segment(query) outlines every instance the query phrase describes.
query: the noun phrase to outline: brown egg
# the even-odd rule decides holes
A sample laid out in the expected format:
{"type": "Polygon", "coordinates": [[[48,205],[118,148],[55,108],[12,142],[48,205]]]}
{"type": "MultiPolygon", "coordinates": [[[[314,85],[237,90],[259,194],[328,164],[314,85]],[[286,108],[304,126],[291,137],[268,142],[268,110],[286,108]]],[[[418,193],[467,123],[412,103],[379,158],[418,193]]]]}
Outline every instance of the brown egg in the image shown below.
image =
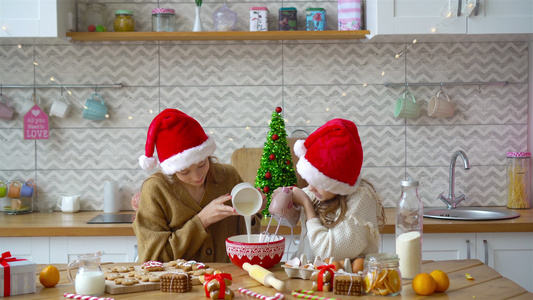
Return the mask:
{"type": "Polygon", "coordinates": [[[337,271],[343,268],[343,263],[339,261],[334,261],[330,263],[333,264],[335,267],[335,271],[337,271]]]}
{"type": "Polygon", "coordinates": [[[363,258],[359,258],[355,260],[354,260],[352,264],[352,272],[355,273],[361,271],[363,271],[364,267],[363,262],[364,264],[364,260],[363,258]]]}
{"type": "Polygon", "coordinates": [[[330,264],[330,257],[324,259],[324,263],[329,264],[330,264]]]}

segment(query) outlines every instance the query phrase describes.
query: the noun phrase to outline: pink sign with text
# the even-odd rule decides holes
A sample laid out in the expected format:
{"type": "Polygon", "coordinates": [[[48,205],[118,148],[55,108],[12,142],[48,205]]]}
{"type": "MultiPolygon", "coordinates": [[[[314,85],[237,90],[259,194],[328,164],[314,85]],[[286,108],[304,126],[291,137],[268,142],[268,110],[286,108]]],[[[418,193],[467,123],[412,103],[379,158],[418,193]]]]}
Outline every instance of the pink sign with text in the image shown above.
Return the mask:
{"type": "Polygon", "coordinates": [[[49,139],[49,117],[38,105],[34,105],[28,112],[24,117],[24,140],[49,139]]]}

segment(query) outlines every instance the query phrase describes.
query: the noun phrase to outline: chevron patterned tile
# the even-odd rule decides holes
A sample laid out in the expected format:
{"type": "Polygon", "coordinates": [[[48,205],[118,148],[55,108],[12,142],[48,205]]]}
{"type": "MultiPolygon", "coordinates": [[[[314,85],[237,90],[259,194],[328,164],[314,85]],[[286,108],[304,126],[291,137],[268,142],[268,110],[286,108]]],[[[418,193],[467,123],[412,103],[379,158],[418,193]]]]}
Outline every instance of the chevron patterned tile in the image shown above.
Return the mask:
{"type": "Polygon", "coordinates": [[[214,137],[217,145],[217,149],[214,154],[221,163],[231,163],[231,154],[237,149],[245,147],[252,148],[263,148],[269,129],[268,125],[262,127],[254,127],[246,128],[238,127],[219,128],[205,127],[206,133],[214,137]]]}
{"type": "Polygon", "coordinates": [[[35,141],[31,140],[24,140],[23,132],[24,134],[23,128],[18,128],[14,129],[4,129],[0,130],[0,154],[0,170],[31,170],[35,169],[35,161],[36,157],[35,148],[35,141]]]}
{"type": "Polygon", "coordinates": [[[361,85],[323,85],[311,86],[299,85],[297,86],[288,86],[284,88],[284,92],[285,116],[291,126],[320,126],[329,120],[335,118],[343,118],[353,120],[356,124],[371,125],[400,125],[405,124],[403,120],[396,119],[393,114],[395,101],[398,96],[394,90],[379,86],[368,85],[365,87],[361,85]],[[302,111],[302,107],[307,108],[302,111]]]}
{"type": "MultiPolygon", "coordinates": [[[[26,84],[33,81],[33,62],[32,64],[33,45],[24,45],[20,48],[16,45],[0,45],[0,83],[5,84],[26,84]]],[[[5,91],[1,92],[5,94],[5,91]]]]}
{"type": "Polygon", "coordinates": [[[80,199],[81,210],[103,210],[103,192],[105,182],[109,180],[117,182],[119,186],[120,204],[121,210],[131,210],[131,199],[135,193],[139,192],[143,181],[149,176],[149,173],[139,169],[137,170],[57,170],[37,171],[37,176],[38,182],[46,182],[46,184],[38,185],[39,189],[39,200],[57,200],[60,195],[81,195],[80,199]]]}
{"type": "Polygon", "coordinates": [[[146,140],[146,129],[142,130],[136,129],[123,129],[108,128],[104,129],[54,129],[50,130],[50,140],[40,140],[37,144],[37,168],[40,170],[65,169],[94,170],[111,169],[138,169],[138,156],[144,152],[144,147],[146,140]]]}
{"type": "MultiPolygon", "coordinates": [[[[506,191],[505,166],[471,166],[471,170],[465,170],[457,166],[455,176],[455,193],[457,197],[462,192],[468,198],[459,205],[463,206],[502,206],[506,205],[506,191]]],[[[436,198],[441,192],[447,197],[449,192],[449,167],[442,167],[433,167],[411,168],[407,168],[407,175],[415,179],[420,181],[419,195],[425,207],[442,207],[446,204],[436,198]]]]}
{"type": "Polygon", "coordinates": [[[388,207],[395,207],[399,199],[401,192],[401,181],[404,180],[405,168],[401,167],[389,167],[385,168],[379,167],[363,167],[361,173],[362,178],[370,182],[381,196],[383,200],[383,206],[388,207]]]}
{"type": "Polygon", "coordinates": [[[527,124],[528,108],[527,104],[528,84],[511,84],[507,86],[483,86],[480,93],[477,86],[447,86],[443,87],[443,91],[449,96],[450,100],[455,106],[455,113],[452,117],[446,118],[434,118],[428,116],[427,108],[430,98],[436,95],[440,88],[440,86],[408,88],[421,106],[421,116],[416,119],[412,119],[408,120],[408,124],[417,125],[437,125],[486,124],[527,124]]]}
{"type": "Polygon", "coordinates": [[[407,165],[420,167],[427,166],[445,166],[449,165],[452,154],[458,150],[463,150],[467,155],[472,165],[501,165],[505,164],[505,156],[507,151],[525,151],[527,148],[527,127],[518,125],[471,125],[467,126],[408,126],[406,142],[407,148],[407,165]]]}
{"type": "Polygon", "coordinates": [[[403,82],[405,72],[403,60],[398,60],[393,57],[404,48],[404,44],[343,44],[326,44],[286,44],[283,48],[283,70],[284,84],[289,85],[357,84],[370,83],[403,82]]]}
{"type": "Polygon", "coordinates": [[[167,86],[180,86],[197,85],[201,86],[240,85],[281,85],[281,78],[281,46],[277,45],[257,44],[259,45],[228,45],[223,47],[210,45],[200,48],[196,46],[161,45],[161,84],[167,86]]]}
{"type": "Polygon", "coordinates": [[[57,82],[65,84],[73,84],[121,83],[126,86],[154,86],[159,84],[158,67],[158,47],[154,45],[111,45],[103,47],[98,45],[84,44],[80,45],[36,45],[35,58],[39,65],[35,67],[35,79],[37,84],[50,84],[50,76],[55,77],[57,82]]]}
{"type": "Polygon", "coordinates": [[[456,82],[499,81],[526,82],[528,77],[528,42],[504,42],[500,43],[492,42],[490,43],[419,43],[409,48],[406,54],[407,62],[407,82],[456,82]]]}
{"type": "Polygon", "coordinates": [[[161,87],[161,105],[162,109],[169,107],[179,109],[195,118],[203,127],[238,127],[245,128],[249,126],[258,126],[262,125],[267,126],[272,114],[276,107],[281,105],[282,93],[282,88],[279,86],[211,86],[207,87],[161,87]]]}

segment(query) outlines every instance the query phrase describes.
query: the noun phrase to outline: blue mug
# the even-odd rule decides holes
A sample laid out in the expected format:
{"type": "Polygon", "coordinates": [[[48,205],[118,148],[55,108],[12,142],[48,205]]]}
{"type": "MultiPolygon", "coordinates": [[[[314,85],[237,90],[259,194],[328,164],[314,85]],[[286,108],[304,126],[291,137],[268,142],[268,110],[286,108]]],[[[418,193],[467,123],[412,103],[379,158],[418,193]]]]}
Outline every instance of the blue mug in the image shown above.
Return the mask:
{"type": "Polygon", "coordinates": [[[94,93],[92,97],[87,99],[84,108],[82,117],[86,119],[93,120],[104,120],[107,118],[108,110],[100,94],[94,93]]]}
{"type": "Polygon", "coordinates": [[[34,192],[35,185],[33,181],[34,180],[28,180],[25,184],[21,186],[20,193],[20,197],[32,197],[34,192]]]}

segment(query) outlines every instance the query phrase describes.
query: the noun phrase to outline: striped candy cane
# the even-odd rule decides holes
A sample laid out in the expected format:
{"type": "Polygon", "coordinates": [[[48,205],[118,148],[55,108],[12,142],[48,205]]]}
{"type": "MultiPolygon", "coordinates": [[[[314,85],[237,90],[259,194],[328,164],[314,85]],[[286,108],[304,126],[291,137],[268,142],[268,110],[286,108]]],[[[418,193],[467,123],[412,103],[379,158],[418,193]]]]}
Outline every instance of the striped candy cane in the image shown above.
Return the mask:
{"type": "Polygon", "coordinates": [[[268,297],[264,295],[248,290],[244,288],[239,288],[238,290],[241,294],[246,295],[250,297],[257,298],[263,300],[279,300],[284,299],[284,295],[280,293],[276,293],[274,297],[268,297]]]}
{"type": "Polygon", "coordinates": [[[64,297],[67,298],[85,300],[114,300],[114,298],[110,298],[93,296],[83,295],[67,293],[64,293],[64,297]]]}
{"type": "Polygon", "coordinates": [[[299,298],[315,300],[340,300],[336,298],[322,297],[315,295],[313,295],[313,291],[303,290],[304,289],[301,289],[297,290],[293,290],[291,294],[292,295],[295,297],[299,298]]]}

